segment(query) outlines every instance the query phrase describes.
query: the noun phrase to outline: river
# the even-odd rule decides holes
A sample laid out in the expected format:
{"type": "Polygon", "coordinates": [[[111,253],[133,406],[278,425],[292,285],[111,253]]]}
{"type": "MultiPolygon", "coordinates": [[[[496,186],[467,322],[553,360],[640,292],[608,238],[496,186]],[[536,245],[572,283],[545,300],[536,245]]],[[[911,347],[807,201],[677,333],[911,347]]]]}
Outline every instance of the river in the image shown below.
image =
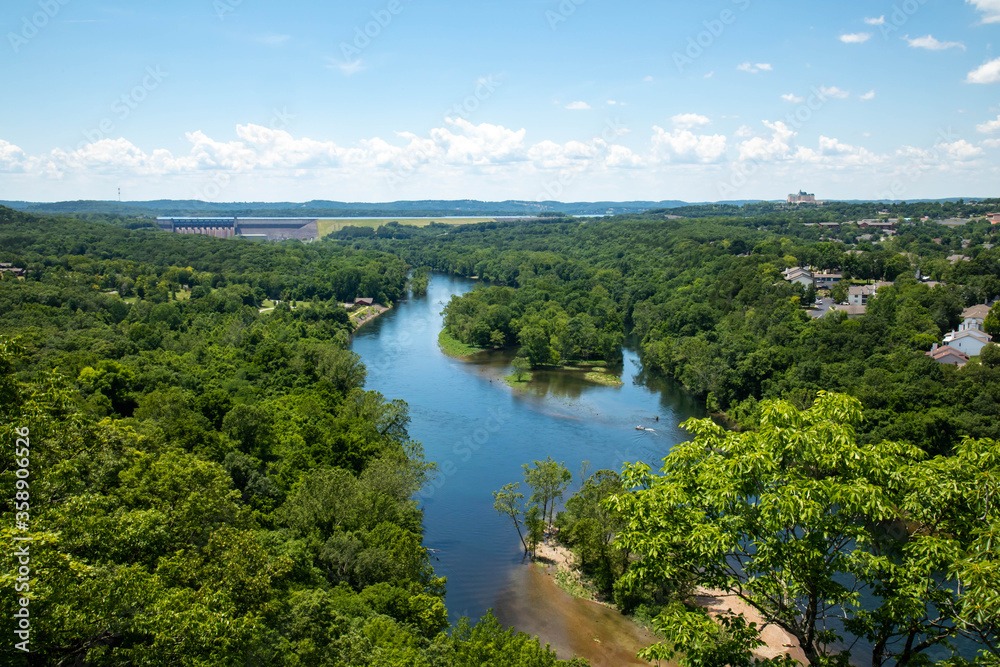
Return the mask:
{"type": "Polygon", "coordinates": [[[489,352],[467,362],[443,356],[437,345],[443,309],[453,294],[462,294],[476,287],[475,281],[434,274],[426,296],[406,300],[356,332],[352,345],[368,368],[367,388],[407,401],[411,415],[410,436],[423,444],[426,458],[439,464],[436,479],[420,493],[425,528],[424,545],[433,550],[435,572],[448,578],[446,602],[453,622],[463,615],[475,619],[494,607],[501,621],[549,641],[564,658],[583,641],[596,644],[580,616],[594,612],[597,626],[616,622],[603,608],[586,612],[555,588],[544,596],[553,613],[571,619],[561,623],[538,611],[537,590],[546,584],[523,561],[519,542],[509,519],[501,519],[493,509],[492,492],[509,482],[521,481],[521,465],[550,456],[564,463],[575,474],[570,493],[580,487],[581,462],[589,461],[589,473],[604,468],[620,470],[625,461],[644,461],[656,467],[673,445],[687,438],[679,424],[688,418],[705,416],[704,407],[667,379],[644,373],[635,350],[625,347],[621,388],[592,385],[570,372],[539,373],[536,392],[514,391],[493,377],[505,374],[509,355],[489,352]],[[635,425],[643,425],[656,431],[636,431],[635,425]]]}

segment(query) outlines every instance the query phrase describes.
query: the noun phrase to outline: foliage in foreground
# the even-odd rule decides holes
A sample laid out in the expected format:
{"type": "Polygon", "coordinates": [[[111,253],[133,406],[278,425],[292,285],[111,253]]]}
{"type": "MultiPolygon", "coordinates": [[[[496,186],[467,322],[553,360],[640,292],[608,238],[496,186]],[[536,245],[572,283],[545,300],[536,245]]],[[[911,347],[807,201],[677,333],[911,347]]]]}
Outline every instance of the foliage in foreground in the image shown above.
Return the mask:
{"type": "MultiPolygon", "coordinates": [[[[847,396],[822,393],[810,409],[800,411],[784,401],[764,403],[759,432],[729,433],[710,420],[690,420],[684,424],[696,438],[671,450],[658,476],[646,464],[627,465],[622,479],[627,490],[612,497],[609,504],[623,517],[619,546],[643,556],[626,572],[621,585],[636,587],[697,580],[700,585],[739,597],[797,639],[812,665],[846,665],[855,638],[862,638],[871,649],[854,657],[874,665],[922,665],[952,654],[950,664],[974,658],[981,664],[999,664],[1000,652],[1000,444],[991,440],[963,439],[952,456],[929,458],[918,448],[896,442],[859,446],[854,428],[862,418],[860,402],[847,396]]],[[[738,618],[724,618],[725,632],[706,620],[702,608],[672,603],[656,620],[666,641],[643,652],[648,659],[667,659],[683,652],[682,665],[750,664],[757,631],[738,618]],[[716,652],[706,663],[706,650],[716,652]]]]}

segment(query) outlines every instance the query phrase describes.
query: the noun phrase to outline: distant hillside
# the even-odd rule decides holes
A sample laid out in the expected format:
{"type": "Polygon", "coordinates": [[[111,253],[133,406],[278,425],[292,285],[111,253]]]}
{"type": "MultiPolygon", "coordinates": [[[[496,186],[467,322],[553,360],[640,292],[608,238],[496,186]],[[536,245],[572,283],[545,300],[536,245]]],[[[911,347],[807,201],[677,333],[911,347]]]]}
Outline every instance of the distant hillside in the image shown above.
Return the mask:
{"type": "Polygon", "coordinates": [[[125,202],[81,200],[49,203],[40,203],[21,201],[0,201],[0,205],[27,212],[51,214],[76,214],[89,213],[156,216],[163,215],[289,216],[326,217],[388,217],[400,215],[413,216],[513,216],[534,215],[547,212],[560,212],[572,215],[587,215],[637,213],[652,209],[674,208],[691,204],[675,200],[660,201],[594,202],[567,203],[552,201],[539,202],[511,200],[500,202],[488,202],[473,200],[428,200],[379,203],[347,202],[316,200],[302,203],[290,202],[207,202],[195,200],[162,200],[125,202]]]}

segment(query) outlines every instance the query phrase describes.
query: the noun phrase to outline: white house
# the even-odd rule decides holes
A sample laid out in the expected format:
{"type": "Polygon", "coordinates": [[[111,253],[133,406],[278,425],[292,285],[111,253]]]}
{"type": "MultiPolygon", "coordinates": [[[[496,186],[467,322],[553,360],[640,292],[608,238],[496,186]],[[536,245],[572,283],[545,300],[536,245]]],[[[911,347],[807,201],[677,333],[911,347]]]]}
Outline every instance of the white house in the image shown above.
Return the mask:
{"type": "Polygon", "coordinates": [[[982,325],[973,320],[966,320],[960,326],[958,330],[948,333],[944,338],[944,343],[948,346],[957,349],[970,357],[979,355],[981,351],[990,341],[991,337],[983,331],[982,325]]]}
{"type": "Polygon", "coordinates": [[[869,299],[876,295],[878,289],[884,286],[892,285],[894,283],[886,282],[879,282],[869,285],[854,285],[849,287],[848,294],[848,303],[851,305],[867,305],[869,299]]]}
{"type": "Polygon", "coordinates": [[[813,285],[814,283],[813,273],[810,271],[801,267],[792,267],[784,271],[783,274],[787,281],[801,284],[806,287],[813,285]]]}

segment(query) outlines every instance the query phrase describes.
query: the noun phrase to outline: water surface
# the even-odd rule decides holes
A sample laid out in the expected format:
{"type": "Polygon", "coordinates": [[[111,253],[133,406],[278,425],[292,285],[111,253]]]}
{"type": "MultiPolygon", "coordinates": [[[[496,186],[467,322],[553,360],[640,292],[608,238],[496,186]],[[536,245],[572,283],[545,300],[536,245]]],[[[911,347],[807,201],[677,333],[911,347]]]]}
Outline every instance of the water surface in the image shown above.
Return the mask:
{"type": "MultiPolygon", "coordinates": [[[[521,481],[521,464],[550,457],[562,462],[575,474],[572,489],[578,488],[581,463],[589,460],[589,473],[601,468],[620,469],[625,461],[645,461],[656,467],[673,445],[687,438],[677,424],[692,416],[704,416],[704,408],[666,379],[649,377],[642,370],[635,351],[625,348],[621,388],[594,385],[573,374],[549,374],[539,394],[511,390],[494,378],[506,373],[507,354],[480,356],[471,363],[451,359],[440,352],[437,343],[442,310],[452,295],[472,290],[477,282],[434,274],[426,296],[405,301],[358,331],[352,345],[369,369],[367,386],[390,398],[401,398],[409,404],[412,421],[408,433],[424,446],[426,457],[440,466],[436,480],[422,492],[426,546],[434,551],[436,574],[448,577],[446,602],[453,621],[462,616],[477,618],[503,600],[509,602],[525,585],[521,549],[512,525],[494,512],[492,493],[508,482],[521,481]],[[656,431],[636,431],[636,424],[656,431]]],[[[501,620],[519,626],[517,613],[507,613],[501,620]]]]}

